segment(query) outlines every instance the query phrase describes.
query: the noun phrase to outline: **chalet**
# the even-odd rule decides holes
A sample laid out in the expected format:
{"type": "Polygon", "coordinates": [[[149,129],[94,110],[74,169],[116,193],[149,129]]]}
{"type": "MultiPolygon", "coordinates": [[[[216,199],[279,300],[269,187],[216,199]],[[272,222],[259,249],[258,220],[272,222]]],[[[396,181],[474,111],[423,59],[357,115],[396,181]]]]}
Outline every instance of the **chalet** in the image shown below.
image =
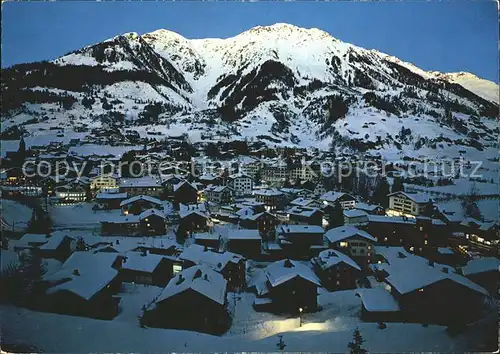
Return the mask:
{"type": "Polygon", "coordinates": [[[284,193],[277,190],[271,189],[263,189],[261,190],[257,190],[253,192],[257,202],[263,203],[267,211],[276,210],[282,210],[285,205],[286,201],[284,193]]]}
{"type": "Polygon", "coordinates": [[[220,335],[226,332],[230,328],[231,318],[227,309],[227,282],[222,275],[204,266],[193,266],[177,274],[166,286],[153,305],[146,309],[143,316],[144,323],[152,327],[180,329],[220,335]]]}
{"type": "Polygon", "coordinates": [[[175,203],[192,204],[197,202],[198,198],[198,190],[193,184],[186,181],[182,181],[173,186],[173,197],[175,203]]]}
{"type": "Polygon", "coordinates": [[[320,200],[322,200],[324,204],[333,206],[336,204],[335,203],[339,202],[343,209],[350,209],[354,208],[356,204],[356,200],[353,196],[346,193],[333,191],[331,191],[321,195],[320,200]]]}
{"type": "Polygon", "coordinates": [[[163,202],[156,198],[144,195],[138,195],[122,201],[120,205],[123,215],[138,215],[145,211],[153,208],[159,210],[163,209],[163,202]]]}
{"type": "Polygon", "coordinates": [[[154,197],[159,197],[163,192],[163,188],[159,182],[155,179],[149,176],[134,178],[129,178],[121,179],[119,183],[119,189],[121,193],[127,192],[129,196],[137,196],[142,195],[154,197]]]}
{"type": "Polygon", "coordinates": [[[259,230],[240,229],[232,229],[228,230],[227,241],[227,249],[234,253],[240,254],[244,256],[249,259],[255,259],[259,258],[261,254],[261,250],[262,238],[260,234],[259,230]]]}
{"type": "Polygon", "coordinates": [[[343,211],[344,219],[344,224],[350,225],[354,225],[365,224],[368,222],[368,214],[365,212],[361,210],[355,209],[348,209],[350,210],[345,210],[343,211]]]}
{"type": "Polygon", "coordinates": [[[204,232],[200,233],[195,233],[191,236],[195,239],[195,244],[212,248],[217,249],[219,249],[221,242],[222,237],[219,233],[209,232],[204,232]]]}
{"type": "Polygon", "coordinates": [[[375,288],[366,288],[357,290],[356,295],[360,297],[362,302],[362,307],[360,316],[363,321],[370,322],[399,322],[401,319],[401,313],[399,305],[392,295],[387,290],[377,287],[375,288]]]}
{"type": "Polygon", "coordinates": [[[89,317],[109,320],[115,317],[119,311],[119,298],[114,296],[119,290],[121,286],[118,272],[115,268],[120,267],[121,259],[116,254],[106,253],[95,254],[88,252],[76,252],[62,264],[61,270],[43,277],[43,284],[48,287],[43,303],[43,307],[46,311],[70,315],[89,317]]]}
{"type": "Polygon", "coordinates": [[[162,211],[155,209],[148,209],[137,215],[121,215],[109,216],[100,221],[101,225],[101,234],[106,236],[113,235],[127,235],[131,236],[154,235],[161,235],[166,233],[166,216],[162,211]]]}
{"type": "Polygon", "coordinates": [[[299,262],[288,259],[284,259],[270,264],[263,270],[263,274],[259,281],[255,284],[255,288],[257,295],[253,305],[256,310],[264,310],[277,313],[288,313],[296,315],[302,312],[316,312],[318,307],[317,300],[317,288],[321,286],[320,281],[311,268],[299,262]]]}
{"type": "Polygon", "coordinates": [[[118,187],[118,180],[117,176],[107,174],[103,174],[92,178],[90,182],[90,187],[91,191],[96,192],[97,192],[102,189],[117,189],[118,187]]]}
{"type": "Polygon", "coordinates": [[[460,223],[460,228],[466,239],[472,245],[483,249],[492,255],[498,254],[498,249],[499,241],[498,237],[499,223],[497,222],[482,222],[477,220],[473,218],[468,218],[460,223]]]}
{"type": "Polygon", "coordinates": [[[323,226],[323,213],[319,208],[307,207],[295,206],[287,211],[289,222],[289,224],[296,225],[314,225],[323,226]]]}
{"type": "Polygon", "coordinates": [[[185,269],[197,265],[205,265],[222,274],[228,283],[228,289],[233,290],[245,288],[244,287],[246,283],[245,274],[245,266],[246,260],[241,255],[226,251],[219,251],[203,246],[195,244],[185,248],[178,258],[183,261],[183,268],[185,269]]]}
{"type": "Polygon", "coordinates": [[[225,205],[233,203],[234,194],[233,190],[229,186],[208,185],[204,191],[205,197],[209,202],[215,203],[221,205],[225,205]]]}
{"type": "Polygon", "coordinates": [[[439,247],[443,247],[447,245],[450,234],[449,230],[441,220],[419,216],[414,218],[409,218],[405,216],[394,216],[368,215],[368,223],[366,227],[367,232],[376,238],[379,244],[397,246],[401,245],[417,253],[424,252],[426,248],[439,247]]]}
{"type": "Polygon", "coordinates": [[[363,211],[367,213],[367,214],[378,215],[385,215],[385,210],[382,206],[378,205],[370,204],[360,202],[356,202],[355,209],[363,211]]]}
{"type": "Polygon", "coordinates": [[[371,262],[373,254],[373,246],[376,240],[373,236],[368,233],[353,226],[348,225],[334,228],[327,231],[324,236],[329,245],[329,248],[339,250],[353,258],[359,265],[364,266],[371,262]]]}
{"type": "Polygon", "coordinates": [[[208,231],[209,225],[209,221],[210,217],[204,204],[192,205],[187,205],[179,204],[179,216],[180,220],[179,223],[179,227],[177,231],[178,237],[186,237],[189,232],[201,232],[208,231]]]}
{"type": "Polygon", "coordinates": [[[273,236],[268,233],[273,231],[278,223],[276,216],[266,211],[266,212],[257,213],[255,214],[245,213],[239,216],[239,223],[240,227],[248,229],[259,230],[260,234],[266,236],[273,236]]]}
{"type": "Polygon", "coordinates": [[[493,295],[497,293],[498,289],[498,285],[500,281],[500,259],[493,257],[487,257],[485,258],[478,258],[470,260],[461,270],[462,274],[469,279],[479,285],[486,289],[493,295]]]}
{"type": "Polygon", "coordinates": [[[392,193],[388,194],[389,200],[389,207],[388,214],[398,216],[404,215],[410,217],[417,216],[423,214],[427,206],[431,201],[428,196],[420,193],[410,193],[400,191],[392,193]]]}
{"type": "Polygon", "coordinates": [[[203,184],[203,185],[207,187],[211,185],[214,186],[218,186],[222,185],[222,179],[218,176],[210,174],[206,174],[199,177],[199,182],[203,184]]]}
{"type": "Polygon", "coordinates": [[[293,256],[299,257],[317,255],[321,250],[325,249],[323,240],[324,230],[321,226],[315,225],[279,225],[276,229],[276,234],[278,242],[283,249],[293,256]]]}
{"type": "Polygon", "coordinates": [[[116,189],[113,190],[117,192],[105,192],[97,193],[95,197],[94,203],[96,209],[102,210],[106,210],[121,209],[120,205],[122,201],[126,200],[128,197],[127,193],[118,193],[116,189]]]}
{"type": "Polygon", "coordinates": [[[16,251],[28,249],[38,253],[43,258],[53,258],[62,261],[66,260],[71,255],[75,248],[75,240],[63,233],[58,232],[51,234],[26,234],[19,240],[15,242],[14,249],[16,251]]]}
{"type": "Polygon", "coordinates": [[[289,204],[293,206],[316,208],[321,206],[321,203],[315,199],[300,197],[293,199],[289,204]]]}
{"type": "Polygon", "coordinates": [[[251,177],[245,174],[241,173],[237,173],[229,176],[227,183],[228,186],[233,189],[236,197],[245,196],[250,195],[252,191],[253,185],[253,181],[251,177]]]}
{"type": "Polygon", "coordinates": [[[163,196],[168,199],[173,199],[174,193],[174,187],[183,181],[184,181],[184,177],[180,175],[174,174],[170,174],[166,175],[161,175],[161,184],[163,187],[163,196]]]}
{"type": "Polygon", "coordinates": [[[377,246],[375,251],[384,257],[386,263],[372,265],[373,268],[381,267],[387,275],[384,279],[386,286],[400,306],[404,320],[412,322],[427,323],[434,323],[442,325],[463,324],[476,320],[482,315],[485,297],[490,296],[485,289],[466,278],[454,272],[453,268],[441,265],[409,253],[400,247],[389,247],[377,246]]]}
{"type": "Polygon", "coordinates": [[[83,202],[87,200],[88,194],[87,190],[83,187],[78,185],[73,185],[68,184],[64,185],[55,187],[55,195],[58,200],[59,198],[59,203],[63,203],[65,204],[70,203],[74,203],[83,202]]]}
{"type": "Polygon", "coordinates": [[[120,271],[121,281],[159,286],[165,286],[173,276],[173,264],[176,258],[154,254],[150,254],[147,250],[143,252],[128,252],[124,259],[120,271]]]}
{"type": "Polygon", "coordinates": [[[350,257],[338,251],[329,249],[319,253],[319,255],[311,260],[316,273],[321,280],[323,286],[329,291],[352,289],[356,289],[356,280],[360,277],[361,269],[350,257]]]}

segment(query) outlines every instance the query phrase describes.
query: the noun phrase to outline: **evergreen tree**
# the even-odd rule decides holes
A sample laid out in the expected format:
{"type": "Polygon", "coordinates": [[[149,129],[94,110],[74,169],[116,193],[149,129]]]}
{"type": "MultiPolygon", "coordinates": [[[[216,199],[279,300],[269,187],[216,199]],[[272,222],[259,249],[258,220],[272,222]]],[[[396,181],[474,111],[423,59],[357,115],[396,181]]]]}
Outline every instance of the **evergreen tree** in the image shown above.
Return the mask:
{"type": "Polygon", "coordinates": [[[389,189],[389,185],[386,178],[384,177],[379,180],[379,181],[375,189],[373,196],[373,200],[375,203],[387,208],[389,203],[388,204],[388,199],[387,195],[388,195],[390,191],[389,189]]]}
{"type": "Polygon", "coordinates": [[[286,344],[285,344],[283,339],[283,335],[278,335],[279,340],[277,344],[276,345],[280,350],[284,350],[285,346],[286,348],[286,344]]]}
{"type": "Polygon", "coordinates": [[[392,188],[391,192],[394,193],[400,191],[404,191],[404,186],[403,184],[400,176],[396,176],[398,177],[394,177],[392,188]]]}
{"type": "Polygon", "coordinates": [[[368,353],[366,349],[362,348],[362,345],[365,341],[362,336],[358,328],[356,328],[353,334],[353,341],[348,343],[349,353],[350,354],[363,354],[368,353]]]}
{"type": "Polygon", "coordinates": [[[329,227],[330,229],[336,227],[343,226],[344,224],[344,219],[343,210],[341,204],[337,201],[334,206],[329,216],[329,227]]]}

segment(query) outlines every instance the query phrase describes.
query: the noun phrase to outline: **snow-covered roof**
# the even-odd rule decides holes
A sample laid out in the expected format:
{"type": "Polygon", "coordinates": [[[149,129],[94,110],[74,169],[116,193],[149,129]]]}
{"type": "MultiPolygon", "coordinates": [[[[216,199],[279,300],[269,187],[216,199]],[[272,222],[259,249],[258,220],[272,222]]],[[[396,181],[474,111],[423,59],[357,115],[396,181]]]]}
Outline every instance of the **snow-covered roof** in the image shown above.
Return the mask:
{"type": "Polygon", "coordinates": [[[319,198],[328,202],[336,202],[337,200],[345,195],[346,195],[349,197],[354,198],[348,194],[342,192],[330,191],[324,194],[319,198]]]}
{"type": "Polygon", "coordinates": [[[143,187],[159,187],[161,186],[159,182],[154,178],[149,176],[145,176],[145,177],[121,179],[118,186],[128,188],[138,187],[142,188],[143,187]]]}
{"type": "Polygon", "coordinates": [[[125,193],[97,193],[95,199],[102,199],[100,200],[107,199],[125,199],[128,197],[128,193],[124,192],[125,193]]]}
{"type": "Polygon", "coordinates": [[[179,205],[179,216],[180,218],[184,218],[194,213],[204,218],[208,218],[209,217],[207,209],[205,204],[188,205],[180,204],[179,205]]]}
{"type": "Polygon", "coordinates": [[[221,274],[216,272],[205,266],[194,266],[180,272],[173,278],[170,281],[156,300],[156,304],[159,304],[167,299],[190,289],[208,298],[221,305],[224,305],[226,298],[226,290],[227,282],[221,274]]]}
{"type": "Polygon", "coordinates": [[[403,195],[415,202],[419,204],[423,204],[427,203],[431,200],[428,195],[421,193],[411,193],[400,191],[388,194],[388,196],[403,195]]]}
{"type": "Polygon", "coordinates": [[[202,240],[217,240],[222,236],[218,233],[205,232],[201,233],[194,233],[193,236],[195,239],[202,240]]]}
{"type": "Polygon", "coordinates": [[[486,272],[492,271],[496,271],[496,272],[500,271],[500,260],[494,257],[485,257],[483,258],[479,258],[470,260],[462,269],[462,272],[464,276],[486,272]]]}
{"type": "Polygon", "coordinates": [[[274,189],[265,189],[263,190],[256,190],[252,193],[255,195],[266,196],[280,196],[284,195],[284,193],[274,189]]]}
{"type": "Polygon", "coordinates": [[[120,204],[120,207],[139,201],[147,201],[154,204],[159,205],[163,205],[162,201],[156,198],[144,195],[138,195],[122,201],[120,204]]]}
{"type": "Polygon", "coordinates": [[[106,217],[101,220],[100,223],[121,224],[135,224],[140,222],[140,220],[139,215],[106,215],[106,217]]]}
{"type": "Polygon", "coordinates": [[[50,295],[62,291],[68,291],[77,295],[85,300],[89,300],[111,282],[118,276],[118,271],[111,268],[104,268],[93,274],[87,273],[85,274],[75,275],[68,281],[48,289],[47,293],[50,295]]]}
{"type": "Polygon", "coordinates": [[[314,258],[312,261],[317,264],[323,269],[328,269],[342,262],[360,271],[361,269],[356,262],[346,255],[336,250],[328,249],[319,253],[318,257],[314,258]]]}
{"type": "Polygon", "coordinates": [[[437,250],[438,253],[445,255],[453,255],[454,253],[454,252],[451,248],[443,247],[438,247],[437,250]]]}
{"type": "Polygon", "coordinates": [[[241,240],[245,239],[247,240],[251,239],[256,240],[261,240],[261,236],[260,235],[259,230],[244,229],[232,229],[228,231],[227,239],[232,240],[241,240]]]}
{"type": "Polygon", "coordinates": [[[291,205],[302,206],[307,206],[316,202],[314,199],[305,198],[301,197],[298,197],[290,202],[291,205]]]}
{"type": "Polygon", "coordinates": [[[362,211],[372,212],[378,208],[381,208],[381,206],[373,204],[369,204],[361,202],[357,202],[359,203],[356,203],[355,209],[364,210],[362,211]]]}
{"type": "Polygon", "coordinates": [[[155,270],[166,257],[161,255],[137,252],[127,252],[122,265],[122,269],[129,270],[151,273],[155,270]]]}
{"type": "Polygon", "coordinates": [[[173,187],[173,191],[175,192],[180,188],[185,185],[187,185],[196,190],[197,190],[197,187],[191,183],[187,181],[180,181],[180,182],[174,185],[173,187]]]}
{"type": "Polygon", "coordinates": [[[338,227],[328,230],[324,235],[330,243],[334,243],[343,240],[354,237],[360,237],[373,242],[376,242],[376,239],[368,233],[353,226],[348,225],[344,226],[338,227]]]}
{"type": "Polygon", "coordinates": [[[300,216],[309,217],[313,216],[314,214],[318,212],[323,213],[320,209],[316,208],[311,208],[299,206],[295,206],[288,210],[289,215],[296,215],[300,216]]]}
{"type": "Polygon", "coordinates": [[[202,264],[206,265],[215,270],[220,271],[224,269],[229,262],[234,263],[238,263],[244,259],[241,255],[226,251],[224,252],[217,252],[197,244],[193,244],[188,247],[179,255],[179,259],[186,260],[192,262],[196,264],[202,264]]]}
{"type": "Polygon", "coordinates": [[[323,234],[324,230],[321,226],[317,225],[282,225],[278,226],[278,233],[289,234],[293,234],[300,233],[298,234],[309,233],[315,233],[315,234],[319,233],[323,234]]]}
{"type": "Polygon", "coordinates": [[[39,243],[44,243],[48,242],[49,239],[46,234],[34,234],[28,233],[24,235],[16,242],[16,244],[20,244],[39,243]]]}
{"type": "Polygon", "coordinates": [[[264,215],[268,215],[274,218],[276,217],[272,214],[266,211],[261,213],[250,215],[252,214],[245,214],[241,216],[240,215],[240,220],[256,220],[262,216],[264,215]]]}
{"type": "Polygon", "coordinates": [[[350,218],[367,216],[368,214],[364,211],[355,209],[351,209],[349,210],[344,210],[343,213],[344,216],[350,218]]]}
{"type": "Polygon", "coordinates": [[[162,211],[152,208],[147,210],[146,210],[139,214],[139,219],[141,220],[146,218],[152,215],[155,215],[165,219],[166,217],[166,216],[162,211]]]}
{"type": "Polygon", "coordinates": [[[366,310],[370,312],[390,312],[399,311],[400,309],[398,304],[391,294],[383,288],[376,287],[374,288],[358,289],[356,292],[360,297],[366,310]]]}
{"type": "Polygon", "coordinates": [[[487,231],[498,225],[498,222],[483,222],[473,218],[469,217],[464,220],[459,224],[462,226],[470,226],[470,224],[473,224],[477,225],[478,229],[482,231],[487,231]]]}
{"type": "Polygon", "coordinates": [[[208,191],[218,193],[222,192],[227,189],[230,190],[231,190],[231,188],[227,186],[225,186],[211,185],[213,184],[209,185],[205,188],[206,193],[208,191]]]}
{"type": "Polygon", "coordinates": [[[297,261],[287,259],[283,259],[272,263],[265,268],[264,271],[272,287],[275,287],[288,281],[296,277],[299,277],[304,279],[319,286],[321,286],[320,280],[316,275],[311,268],[297,261]]]}
{"type": "Polygon", "coordinates": [[[252,178],[248,175],[244,173],[235,173],[237,174],[233,174],[228,177],[231,179],[246,178],[250,179],[252,178]]]}
{"type": "Polygon", "coordinates": [[[54,233],[49,239],[48,237],[48,242],[41,246],[40,245],[40,249],[47,250],[56,250],[61,244],[65,238],[70,237],[65,235],[61,233],[54,233]]]}

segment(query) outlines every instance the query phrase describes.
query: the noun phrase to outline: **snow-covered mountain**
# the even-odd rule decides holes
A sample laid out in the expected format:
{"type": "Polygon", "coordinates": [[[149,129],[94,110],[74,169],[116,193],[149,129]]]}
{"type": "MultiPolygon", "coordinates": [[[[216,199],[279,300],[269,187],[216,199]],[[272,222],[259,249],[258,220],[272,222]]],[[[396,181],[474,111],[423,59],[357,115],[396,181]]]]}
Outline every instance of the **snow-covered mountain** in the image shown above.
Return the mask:
{"type": "Polygon", "coordinates": [[[272,144],[326,147],[347,145],[359,149],[419,149],[423,147],[442,148],[459,145],[480,148],[493,143],[497,132],[494,120],[498,113],[498,85],[468,73],[446,74],[424,71],[411,64],[375,50],[368,50],[344,42],[319,29],[306,29],[287,24],[277,24],[270,26],[258,26],[229,39],[187,39],[172,31],[160,30],[142,35],[127,33],[73,52],[52,61],[17,65],[3,71],[2,78],[4,131],[20,125],[31,135],[44,134],[51,123],[68,131],[109,124],[116,128],[131,126],[141,134],[176,135],[187,132],[193,140],[256,139],[272,144]]]}

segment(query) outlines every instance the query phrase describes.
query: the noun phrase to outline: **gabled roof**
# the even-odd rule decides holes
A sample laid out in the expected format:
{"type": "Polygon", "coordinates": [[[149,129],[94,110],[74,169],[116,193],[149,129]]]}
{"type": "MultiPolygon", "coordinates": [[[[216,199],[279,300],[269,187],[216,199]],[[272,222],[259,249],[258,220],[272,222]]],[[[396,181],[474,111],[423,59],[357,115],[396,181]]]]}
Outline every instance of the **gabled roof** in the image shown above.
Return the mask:
{"type": "Polygon", "coordinates": [[[323,214],[323,211],[318,208],[313,208],[297,206],[295,206],[288,210],[288,214],[293,215],[303,216],[306,217],[310,217],[319,212],[319,213],[323,214]]]}
{"type": "Polygon", "coordinates": [[[241,255],[226,251],[224,252],[217,252],[213,250],[203,246],[197,244],[193,244],[188,247],[179,255],[179,259],[189,261],[199,265],[202,264],[206,265],[215,270],[220,271],[224,269],[228,263],[238,263],[245,259],[241,255]]]}
{"type": "Polygon", "coordinates": [[[306,233],[312,233],[316,234],[320,233],[323,234],[324,230],[321,226],[317,225],[280,225],[277,230],[278,232],[286,234],[301,233],[299,234],[306,233]]]}
{"type": "Polygon", "coordinates": [[[68,238],[72,239],[72,238],[61,233],[54,233],[49,239],[48,237],[48,242],[41,246],[40,245],[40,249],[45,250],[56,250],[66,238],[68,238]]]}
{"type": "Polygon", "coordinates": [[[156,198],[148,196],[142,195],[138,195],[140,196],[135,196],[128,199],[124,200],[120,203],[120,207],[142,200],[150,202],[159,206],[163,205],[162,201],[156,198]]]}
{"type": "Polygon", "coordinates": [[[194,266],[180,272],[173,278],[170,281],[156,300],[156,305],[178,294],[190,289],[219,304],[224,305],[226,298],[226,290],[227,282],[220,273],[218,273],[205,266],[194,266]]]}
{"type": "Polygon", "coordinates": [[[232,230],[228,230],[228,234],[227,236],[228,240],[240,240],[244,239],[248,240],[250,239],[257,240],[261,240],[261,236],[260,235],[259,230],[244,229],[234,229],[236,230],[230,229],[232,230]]]}
{"type": "Polygon", "coordinates": [[[128,193],[124,192],[125,193],[97,193],[95,199],[99,200],[99,199],[103,200],[124,199],[125,199],[128,197],[128,193]]]}
{"type": "Polygon", "coordinates": [[[479,258],[470,260],[462,269],[463,276],[468,276],[473,274],[477,274],[491,271],[496,272],[500,272],[500,260],[494,257],[487,257],[483,258],[479,258]]]}
{"type": "Polygon", "coordinates": [[[349,238],[356,237],[360,237],[373,242],[376,242],[376,239],[368,233],[353,226],[346,225],[348,226],[343,226],[334,228],[327,231],[324,236],[331,243],[338,242],[349,238]]]}
{"type": "Polygon", "coordinates": [[[370,312],[394,312],[400,310],[399,305],[390,293],[384,289],[378,287],[372,288],[357,289],[356,292],[359,295],[366,310],[370,312]]]}
{"type": "Polygon", "coordinates": [[[277,261],[267,266],[264,270],[266,277],[273,288],[284,283],[294,278],[299,277],[316,285],[321,286],[320,280],[316,275],[311,268],[299,262],[287,259],[282,259],[284,260],[277,261]]]}
{"type": "Polygon", "coordinates": [[[325,270],[337,265],[341,263],[345,263],[347,265],[360,271],[361,269],[356,262],[346,255],[336,250],[329,249],[323,251],[319,253],[318,257],[314,258],[312,261],[325,270]]]}
{"type": "Polygon", "coordinates": [[[316,202],[316,200],[312,199],[309,198],[309,199],[301,197],[298,197],[290,202],[291,205],[299,206],[303,206],[305,207],[316,202]]]}
{"type": "Polygon", "coordinates": [[[142,272],[151,273],[155,271],[155,270],[166,257],[161,255],[153,254],[144,254],[140,252],[127,252],[124,260],[122,264],[122,269],[138,271],[142,272]]]}
{"type": "Polygon", "coordinates": [[[425,194],[419,193],[411,193],[401,191],[395,192],[388,194],[389,197],[392,196],[400,194],[405,196],[415,202],[415,203],[422,204],[428,203],[428,202],[432,200],[425,194]]]}
{"type": "Polygon", "coordinates": [[[339,199],[345,196],[347,196],[353,199],[354,199],[354,197],[346,193],[333,191],[330,191],[326,193],[322,195],[321,195],[320,199],[329,202],[335,202],[339,199]]]}
{"type": "Polygon", "coordinates": [[[139,214],[139,219],[141,220],[153,215],[155,215],[160,217],[164,219],[166,218],[166,216],[162,211],[151,208],[151,209],[146,210],[139,214]]]}
{"type": "Polygon", "coordinates": [[[181,188],[182,187],[186,185],[191,188],[195,190],[197,190],[197,189],[194,185],[187,181],[182,181],[173,186],[173,191],[175,192],[181,188]]]}
{"type": "MultiPolygon", "coordinates": [[[[366,216],[368,215],[365,211],[354,209],[350,209],[352,210],[344,210],[343,213],[344,216],[350,218],[366,216]]],[[[366,220],[368,220],[367,218],[366,220]]]]}

